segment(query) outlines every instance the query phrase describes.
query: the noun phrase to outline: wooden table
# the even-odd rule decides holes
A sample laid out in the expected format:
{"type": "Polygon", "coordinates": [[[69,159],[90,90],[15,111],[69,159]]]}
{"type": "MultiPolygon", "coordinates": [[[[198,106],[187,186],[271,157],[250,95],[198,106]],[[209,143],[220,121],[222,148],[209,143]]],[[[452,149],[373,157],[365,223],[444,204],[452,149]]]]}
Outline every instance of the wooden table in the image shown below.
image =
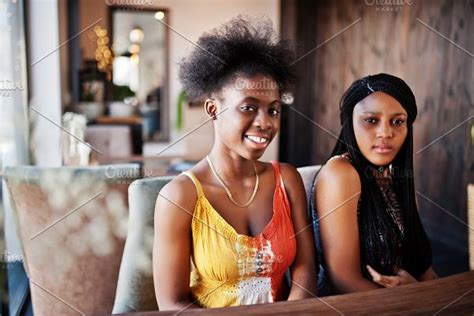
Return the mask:
{"type": "MultiPolygon", "coordinates": [[[[407,285],[389,289],[382,289],[364,292],[287,302],[280,302],[269,304],[212,309],[198,309],[181,311],[178,315],[193,315],[198,314],[213,315],[245,315],[249,314],[258,315],[309,314],[330,315],[347,314],[351,315],[372,314],[398,314],[449,315],[474,315],[474,271],[467,272],[435,280],[407,285]]],[[[124,314],[123,315],[143,316],[160,315],[175,315],[177,311],[172,312],[144,312],[124,314]]]]}

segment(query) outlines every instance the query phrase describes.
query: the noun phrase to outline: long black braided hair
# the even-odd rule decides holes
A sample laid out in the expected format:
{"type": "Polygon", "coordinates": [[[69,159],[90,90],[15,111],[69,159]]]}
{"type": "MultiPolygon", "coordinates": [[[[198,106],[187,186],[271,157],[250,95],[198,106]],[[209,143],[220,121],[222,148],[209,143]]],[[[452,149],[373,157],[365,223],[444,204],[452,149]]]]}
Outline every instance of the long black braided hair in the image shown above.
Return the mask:
{"type": "Polygon", "coordinates": [[[363,275],[369,275],[365,267],[367,263],[382,274],[391,275],[396,273],[395,268],[403,268],[416,278],[420,277],[432,264],[432,255],[430,243],[422,225],[418,212],[415,195],[413,172],[413,123],[417,115],[417,109],[415,97],[408,85],[401,79],[391,75],[381,73],[376,75],[367,76],[354,82],[344,94],[340,103],[340,119],[342,127],[337,143],[331,156],[348,153],[352,162],[360,177],[362,191],[359,203],[358,225],[359,227],[362,268],[363,275]],[[405,141],[392,163],[393,190],[398,200],[404,229],[402,234],[387,211],[388,206],[371,170],[380,166],[373,166],[363,155],[359,149],[356,141],[353,126],[353,109],[357,103],[372,93],[379,91],[394,97],[408,113],[407,125],[408,131],[405,141]]]}

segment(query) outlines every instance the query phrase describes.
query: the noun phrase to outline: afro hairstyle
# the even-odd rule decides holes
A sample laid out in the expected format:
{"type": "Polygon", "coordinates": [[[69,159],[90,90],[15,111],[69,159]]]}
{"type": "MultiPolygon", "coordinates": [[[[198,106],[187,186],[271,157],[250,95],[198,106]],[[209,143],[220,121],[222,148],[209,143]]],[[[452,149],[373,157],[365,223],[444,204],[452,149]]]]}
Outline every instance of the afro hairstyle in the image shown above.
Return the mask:
{"type": "Polygon", "coordinates": [[[183,59],[180,64],[179,78],[188,97],[192,100],[209,98],[212,93],[217,92],[239,75],[250,76],[261,74],[271,77],[276,83],[281,95],[289,90],[296,78],[291,64],[294,60],[294,54],[288,42],[279,40],[274,31],[271,21],[267,18],[257,20],[238,16],[217,28],[203,34],[196,43],[196,47],[189,56],[183,59]]]}

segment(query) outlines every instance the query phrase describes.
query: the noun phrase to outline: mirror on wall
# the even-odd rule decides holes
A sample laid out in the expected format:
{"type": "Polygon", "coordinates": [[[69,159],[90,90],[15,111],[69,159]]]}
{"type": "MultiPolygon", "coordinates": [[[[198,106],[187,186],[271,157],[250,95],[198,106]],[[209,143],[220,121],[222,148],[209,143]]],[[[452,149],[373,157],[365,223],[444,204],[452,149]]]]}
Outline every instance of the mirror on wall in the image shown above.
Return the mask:
{"type": "Polygon", "coordinates": [[[114,101],[118,100],[124,104],[112,102],[110,107],[111,115],[129,113],[121,113],[123,107],[127,111],[132,107],[138,107],[139,112],[143,119],[144,138],[157,140],[168,138],[167,100],[166,96],[168,76],[167,65],[167,50],[168,50],[166,21],[168,14],[163,10],[138,10],[132,11],[111,7],[111,35],[112,39],[111,50],[114,57],[112,68],[112,94],[114,101]]]}
{"type": "MultiPolygon", "coordinates": [[[[134,137],[134,145],[142,146],[143,142],[169,141],[168,58],[168,11],[163,9],[115,6],[104,6],[103,11],[103,23],[99,23],[93,27],[81,39],[81,54],[77,74],[76,111],[87,115],[88,124],[98,124],[133,125],[134,137]]],[[[82,16],[91,12],[79,12],[82,16]]],[[[95,10],[87,6],[86,10],[95,10]]],[[[135,154],[140,154],[140,150],[136,150],[135,154]]]]}

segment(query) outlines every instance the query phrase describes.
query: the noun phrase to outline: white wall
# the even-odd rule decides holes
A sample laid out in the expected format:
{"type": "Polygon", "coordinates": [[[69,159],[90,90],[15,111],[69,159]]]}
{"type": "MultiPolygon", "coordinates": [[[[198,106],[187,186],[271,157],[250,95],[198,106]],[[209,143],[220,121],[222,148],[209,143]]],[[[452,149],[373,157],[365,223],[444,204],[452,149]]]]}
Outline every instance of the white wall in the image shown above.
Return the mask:
{"type": "MultiPolygon", "coordinates": [[[[175,129],[176,113],[176,101],[182,88],[178,78],[178,62],[190,53],[194,47],[189,41],[196,42],[202,33],[218,26],[239,14],[257,17],[266,16],[272,20],[275,29],[279,33],[280,23],[280,0],[230,0],[226,1],[218,0],[155,0],[152,6],[169,10],[168,24],[176,31],[169,30],[169,46],[170,103],[171,141],[176,140],[188,130],[193,127],[196,122],[202,122],[207,118],[202,111],[191,109],[184,111],[183,121],[187,128],[180,132],[175,129]],[[186,115],[193,115],[193,117],[186,117],[186,115]],[[189,127],[186,122],[191,123],[189,127]]],[[[185,148],[186,155],[195,157],[206,151],[206,146],[210,146],[208,142],[200,143],[188,141],[195,146],[185,148]]],[[[267,150],[262,160],[276,160],[278,156],[278,136],[267,150]]],[[[212,129],[209,124],[193,133],[196,139],[212,140],[212,129]]],[[[147,146],[144,151],[145,154],[155,155],[164,144],[160,146],[147,146]]],[[[173,146],[167,150],[168,155],[173,155],[173,146]]],[[[182,146],[176,146],[176,150],[182,151],[182,146]]]]}
{"type": "MultiPolygon", "coordinates": [[[[30,84],[28,92],[30,97],[30,116],[33,120],[33,133],[31,139],[31,145],[34,164],[41,166],[61,166],[61,147],[60,138],[62,130],[47,119],[61,125],[61,92],[59,46],[59,28],[58,5],[57,0],[29,0],[28,21],[28,43],[29,63],[28,67],[30,84]],[[36,108],[43,117],[32,111],[31,107],[36,108]]],[[[64,45],[61,49],[67,49],[64,45]]]]}

